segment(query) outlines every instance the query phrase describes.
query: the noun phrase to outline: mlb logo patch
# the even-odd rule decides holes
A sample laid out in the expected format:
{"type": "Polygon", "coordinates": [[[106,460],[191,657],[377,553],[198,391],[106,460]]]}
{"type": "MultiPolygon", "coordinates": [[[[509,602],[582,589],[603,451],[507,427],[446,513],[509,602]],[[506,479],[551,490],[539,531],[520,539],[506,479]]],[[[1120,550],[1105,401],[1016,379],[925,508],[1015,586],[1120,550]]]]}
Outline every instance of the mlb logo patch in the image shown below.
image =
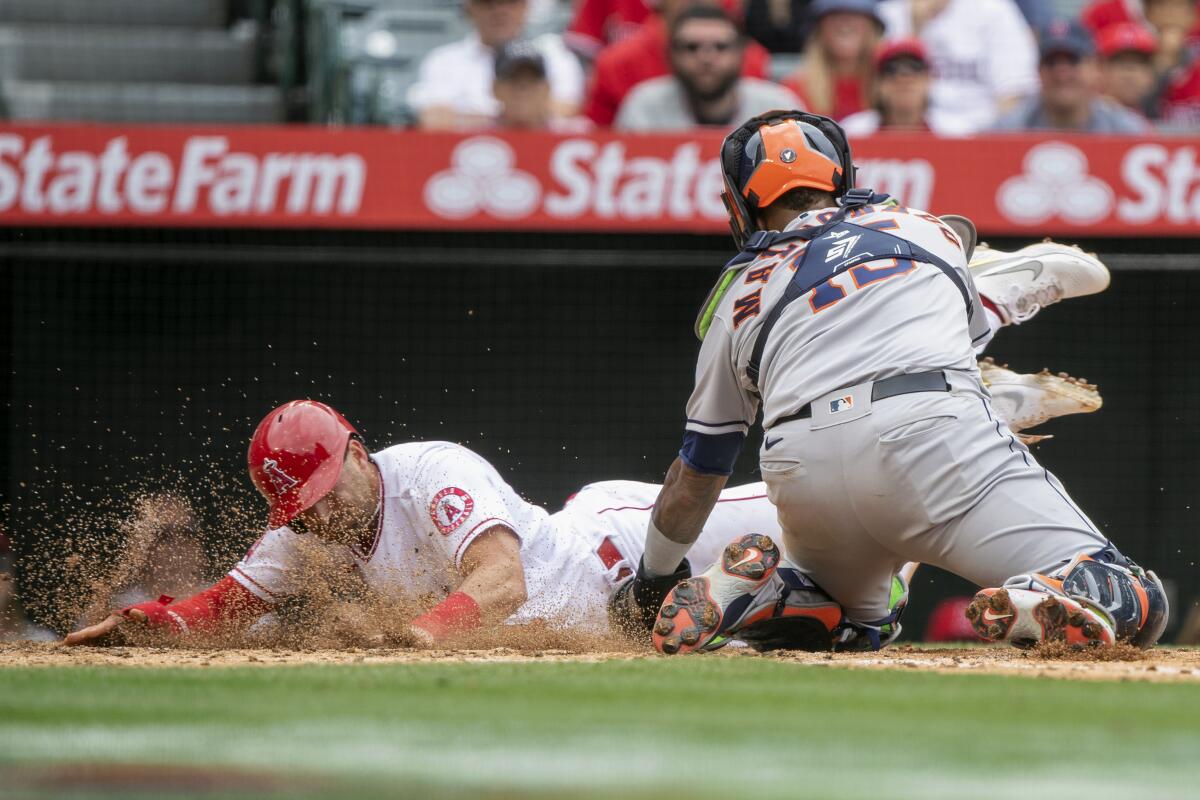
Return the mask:
{"type": "Polygon", "coordinates": [[[830,401],[830,414],[834,414],[846,411],[853,408],[853,396],[847,395],[830,401]]]}

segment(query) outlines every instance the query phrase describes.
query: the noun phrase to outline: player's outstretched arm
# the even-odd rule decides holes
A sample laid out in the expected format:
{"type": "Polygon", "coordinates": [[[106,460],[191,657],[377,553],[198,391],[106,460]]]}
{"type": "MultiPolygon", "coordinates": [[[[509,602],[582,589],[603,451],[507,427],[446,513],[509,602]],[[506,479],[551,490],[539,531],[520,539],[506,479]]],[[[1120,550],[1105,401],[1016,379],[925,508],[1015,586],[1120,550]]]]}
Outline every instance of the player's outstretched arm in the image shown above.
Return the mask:
{"type": "Polygon", "coordinates": [[[430,647],[456,635],[482,626],[499,624],[512,615],[527,599],[524,571],[520,556],[520,538],[508,526],[498,525],[483,532],[469,545],[463,556],[461,571],[464,577],[456,591],[428,612],[413,620],[411,628],[417,641],[430,647]]]}
{"type": "Polygon", "coordinates": [[[114,612],[101,621],[95,624],[71,633],[64,639],[63,644],[70,646],[83,645],[103,646],[117,644],[123,642],[121,627],[127,622],[134,625],[144,624],[145,616],[141,611],[132,611],[128,617],[120,612],[114,612]]]}
{"type": "MultiPolygon", "coordinates": [[[[690,467],[680,458],[676,458],[670,467],[652,513],[652,524],[667,540],[689,548],[698,538],[728,479],[727,475],[703,473],[690,467]]],[[[676,559],[667,570],[657,570],[657,574],[665,574],[674,570],[676,559]]],[[[647,558],[647,567],[653,570],[654,565],[647,558]]]]}
{"type": "Polygon", "coordinates": [[[184,600],[178,601],[165,596],[156,601],[138,604],[115,611],[102,621],[68,635],[63,643],[70,646],[79,645],[101,646],[122,644],[131,627],[176,636],[198,631],[210,631],[220,626],[245,626],[272,610],[271,606],[251,593],[228,575],[216,584],[184,600]]]}

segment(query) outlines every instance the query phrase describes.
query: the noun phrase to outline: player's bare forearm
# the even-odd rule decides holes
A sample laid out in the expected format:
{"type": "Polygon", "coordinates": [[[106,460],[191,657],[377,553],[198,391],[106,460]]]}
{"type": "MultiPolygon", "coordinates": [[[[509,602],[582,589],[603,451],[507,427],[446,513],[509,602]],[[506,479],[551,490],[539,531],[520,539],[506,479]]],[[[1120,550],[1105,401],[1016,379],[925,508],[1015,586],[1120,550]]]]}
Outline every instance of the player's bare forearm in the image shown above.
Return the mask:
{"type": "Polygon", "coordinates": [[[465,551],[461,569],[464,578],[457,589],[435,607],[410,622],[407,632],[412,643],[425,646],[435,646],[447,640],[485,625],[496,625],[511,616],[527,599],[523,567],[520,558],[520,538],[507,526],[497,525],[480,534],[465,551]]]}
{"type": "Polygon", "coordinates": [[[524,571],[520,556],[520,540],[514,532],[505,526],[497,526],[483,533],[471,543],[464,555],[462,568],[465,577],[457,590],[470,596],[479,606],[481,621],[485,623],[499,623],[513,614],[527,599],[524,571]]]}
{"type": "Polygon", "coordinates": [[[692,544],[697,540],[728,479],[727,476],[702,473],[690,468],[681,459],[676,458],[668,472],[652,514],[653,523],[665,537],[681,544],[692,544]]]}

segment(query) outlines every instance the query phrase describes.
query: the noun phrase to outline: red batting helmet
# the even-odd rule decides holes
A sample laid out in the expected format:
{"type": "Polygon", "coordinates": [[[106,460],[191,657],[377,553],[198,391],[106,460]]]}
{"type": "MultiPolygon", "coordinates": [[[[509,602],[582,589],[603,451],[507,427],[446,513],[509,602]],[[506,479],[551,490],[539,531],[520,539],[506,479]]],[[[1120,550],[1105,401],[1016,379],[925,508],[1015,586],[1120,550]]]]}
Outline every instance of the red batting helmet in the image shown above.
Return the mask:
{"type": "Polygon", "coordinates": [[[342,415],[328,405],[313,400],[295,400],[275,409],[260,422],[252,438],[248,452],[248,463],[251,479],[270,504],[268,523],[271,528],[280,527],[321,500],[336,484],[342,468],[349,439],[358,432],[342,415]]]}

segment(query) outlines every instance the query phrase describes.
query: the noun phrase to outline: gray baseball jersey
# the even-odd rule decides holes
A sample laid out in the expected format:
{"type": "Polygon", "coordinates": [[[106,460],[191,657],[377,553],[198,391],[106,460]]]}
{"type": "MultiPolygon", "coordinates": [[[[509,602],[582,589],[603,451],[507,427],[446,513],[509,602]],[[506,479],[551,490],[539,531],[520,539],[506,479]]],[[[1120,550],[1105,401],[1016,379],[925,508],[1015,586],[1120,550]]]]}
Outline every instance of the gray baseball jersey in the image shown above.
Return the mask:
{"type": "MultiPolygon", "coordinates": [[[[1108,543],[1060,486],[996,416],[975,365],[975,348],[991,334],[956,234],[930,214],[901,207],[867,206],[809,241],[785,240],[743,265],[734,261],[718,286],[728,289],[715,307],[701,350],[681,457],[693,470],[728,475],[762,398],[765,433],[759,461],[770,499],[779,512],[784,552],[840,603],[851,620],[870,626],[888,622],[891,577],[907,561],[929,562],[982,585],[998,585],[1015,574],[1046,570],[1080,552],[1095,552],[1108,543]],[[940,371],[947,387],[873,399],[873,383],[896,375],[940,371]],[[763,342],[764,319],[775,321],[763,342]],[[839,266],[849,268],[820,282],[839,266]]],[[[829,210],[802,215],[791,227],[822,224],[836,213],[829,210]]]]}
{"type": "MultiPolygon", "coordinates": [[[[757,395],[745,369],[766,314],[784,293],[810,243],[797,241],[776,245],[744,268],[718,305],[703,342],[698,361],[695,389],[688,404],[686,430],[700,435],[745,434],[754,421],[761,396],[765,428],[824,393],[846,386],[899,374],[945,368],[976,372],[975,347],[987,341],[992,333],[968,270],[962,246],[954,232],[932,215],[900,206],[869,205],[849,221],[868,230],[876,230],[914,242],[954,267],[973,296],[969,315],[957,287],[934,265],[891,256],[891,236],[870,243],[863,234],[832,231],[822,237],[835,240],[826,257],[831,262],[860,256],[864,248],[875,247],[880,257],[842,273],[791,303],[771,332],[761,358],[761,382],[757,395]]],[[[786,230],[824,223],[834,212],[833,208],[800,215],[786,230]]],[[[690,464],[712,472],[714,464],[690,464]]]]}

